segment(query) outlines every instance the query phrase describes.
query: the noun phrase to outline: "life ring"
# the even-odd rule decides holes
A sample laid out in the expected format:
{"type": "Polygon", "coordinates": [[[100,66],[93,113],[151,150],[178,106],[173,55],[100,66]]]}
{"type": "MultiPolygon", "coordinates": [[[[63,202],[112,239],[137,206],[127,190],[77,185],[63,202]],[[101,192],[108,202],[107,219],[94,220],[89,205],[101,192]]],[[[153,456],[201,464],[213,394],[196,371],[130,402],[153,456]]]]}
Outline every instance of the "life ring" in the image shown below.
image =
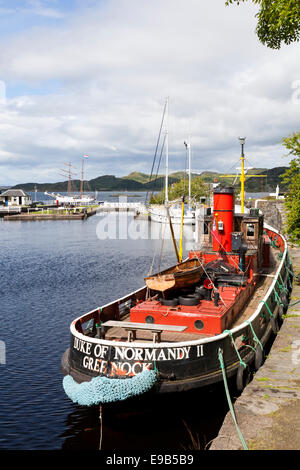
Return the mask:
{"type": "Polygon", "coordinates": [[[237,390],[240,392],[242,392],[250,380],[250,369],[248,365],[244,366],[243,364],[240,364],[238,368],[236,378],[236,382],[237,390]]]}
{"type": "Polygon", "coordinates": [[[255,370],[257,371],[262,365],[265,359],[265,353],[263,349],[262,349],[260,345],[258,345],[255,352],[255,358],[254,362],[255,370]]]}

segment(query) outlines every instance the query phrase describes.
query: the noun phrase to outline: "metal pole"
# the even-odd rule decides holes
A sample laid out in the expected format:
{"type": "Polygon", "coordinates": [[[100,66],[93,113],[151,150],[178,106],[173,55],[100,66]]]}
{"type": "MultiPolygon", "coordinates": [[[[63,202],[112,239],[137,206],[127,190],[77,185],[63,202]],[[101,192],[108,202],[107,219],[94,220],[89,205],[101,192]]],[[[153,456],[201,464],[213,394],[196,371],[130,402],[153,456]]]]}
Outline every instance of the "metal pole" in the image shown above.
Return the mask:
{"type": "Polygon", "coordinates": [[[82,198],[83,186],[84,170],[84,159],[82,159],[82,174],[81,179],[80,194],[80,198],[82,198]]]}
{"type": "Polygon", "coordinates": [[[245,161],[244,153],[244,143],[242,140],[241,145],[241,179],[240,177],[241,185],[241,212],[243,215],[244,211],[244,185],[245,181],[244,164],[244,159],[245,161]]]}
{"type": "Polygon", "coordinates": [[[189,165],[189,201],[188,206],[189,212],[191,209],[191,135],[189,135],[188,147],[189,165]]]}
{"type": "Polygon", "coordinates": [[[100,429],[99,446],[99,450],[102,450],[102,446],[103,428],[103,411],[102,404],[100,404],[99,407],[99,413],[100,429]]]}
{"type": "Polygon", "coordinates": [[[165,203],[168,203],[168,159],[169,155],[168,154],[169,150],[168,145],[168,121],[169,103],[169,98],[167,98],[166,105],[166,129],[165,133],[166,137],[166,166],[165,170],[166,174],[165,179],[165,203]]]}

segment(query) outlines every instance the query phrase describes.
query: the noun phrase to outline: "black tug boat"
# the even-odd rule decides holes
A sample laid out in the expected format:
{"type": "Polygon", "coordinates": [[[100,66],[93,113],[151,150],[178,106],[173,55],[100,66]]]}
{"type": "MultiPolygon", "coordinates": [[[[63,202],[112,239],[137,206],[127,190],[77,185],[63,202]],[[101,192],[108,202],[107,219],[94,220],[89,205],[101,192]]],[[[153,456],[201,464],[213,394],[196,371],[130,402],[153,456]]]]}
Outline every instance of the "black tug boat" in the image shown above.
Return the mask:
{"type": "Polygon", "coordinates": [[[220,353],[223,359],[227,377],[236,376],[237,389],[242,390],[247,382],[251,365],[258,369],[264,361],[264,348],[271,334],[277,332],[292,288],[292,267],[288,255],[286,240],[278,231],[264,223],[263,216],[253,210],[248,214],[234,214],[234,194],[231,188],[215,190],[213,214],[205,216],[206,231],[204,246],[189,253],[189,258],[169,269],[147,279],[144,287],[106,305],[96,308],[74,320],[71,324],[71,342],[62,359],[62,369],[65,376],[64,387],[67,394],[75,403],[88,404],[124,399],[151,389],[151,393],[179,392],[223,381],[220,364],[220,353]],[[153,377],[145,388],[137,381],[148,374],[153,377]],[[180,273],[180,283],[174,281],[174,273],[180,273]],[[98,379],[97,386],[92,392],[89,388],[98,379]],[[120,391],[111,395],[111,390],[120,387],[120,391]],[[93,398],[85,399],[88,393],[93,394],[93,398]]]}

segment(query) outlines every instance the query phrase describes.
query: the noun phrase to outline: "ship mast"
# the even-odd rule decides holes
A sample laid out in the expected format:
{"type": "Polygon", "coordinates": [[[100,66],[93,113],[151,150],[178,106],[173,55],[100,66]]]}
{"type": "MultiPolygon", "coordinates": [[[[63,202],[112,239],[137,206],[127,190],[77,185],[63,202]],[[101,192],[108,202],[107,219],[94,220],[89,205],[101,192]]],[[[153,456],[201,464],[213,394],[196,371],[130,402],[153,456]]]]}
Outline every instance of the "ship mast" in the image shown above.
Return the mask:
{"type": "Polygon", "coordinates": [[[65,177],[66,175],[68,178],[68,189],[67,187],[68,196],[72,195],[71,194],[71,178],[76,174],[74,173],[73,173],[71,169],[77,167],[75,167],[70,163],[72,162],[67,162],[69,163],[63,163],[69,168],[67,169],[63,169],[59,170],[63,173],[60,173],[61,175],[65,177]]]}
{"type": "Polygon", "coordinates": [[[167,98],[166,103],[166,128],[165,132],[166,152],[166,161],[165,174],[166,172],[165,179],[165,205],[169,204],[168,203],[168,163],[169,157],[168,152],[169,154],[168,141],[168,123],[169,103],[169,98],[167,98]]]}
{"type": "Polygon", "coordinates": [[[188,147],[189,165],[189,201],[188,206],[189,212],[191,209],[191,135],[189,135],[188,147]]]}
{"type": "Polygon", "coordinates": [[[81,179],[80,194],[80,198],[82,198],[83,189],[84,175],[84,164],[85,158],[88,158],[88,155],[83,155],[85,156],[81,157],[82,161],[82,168],[81,179]]]}
{"type": "MultiPolygon", "coordinates": [[[[245,161],[244,148],[246,137],[239,137],[239,139],[241,146],[241,172],[239,176],[240,176],[241,189],[241,211],[242,215],[244,212],[245,190],[245,184],[246,178],[250,178],[252,177],[259,178],[263,178],[268,176],[266,175],[246,175],[245,172],[245,161]]],[[[221,175],[218,177],[223,178],[234,177],[235,179],[238,175],[228,174],[224,174],[226,175],[221,175]]]]}
{"type": "Polygon", "coordinates": [[[188,154],[189,170],[188,168],[189,186],[189,195],[188,208],[189,212],[191,209],[191,136],[189,133],[188,142],[189,143],[184,142],[184,144],[187,150],[188,154]]]}
{"type": "Polygon", "coordinates": [[[240,178],[241,186],[241,212],[243,215],[244,211],[244,198],[245,190],[244,192],[245,182],[245,171],[244,164],[245,160],[244,151],[244,147],[246,138],[240,137],[239,136],[239,140],[241,144],[241,174],[240,178]]]}

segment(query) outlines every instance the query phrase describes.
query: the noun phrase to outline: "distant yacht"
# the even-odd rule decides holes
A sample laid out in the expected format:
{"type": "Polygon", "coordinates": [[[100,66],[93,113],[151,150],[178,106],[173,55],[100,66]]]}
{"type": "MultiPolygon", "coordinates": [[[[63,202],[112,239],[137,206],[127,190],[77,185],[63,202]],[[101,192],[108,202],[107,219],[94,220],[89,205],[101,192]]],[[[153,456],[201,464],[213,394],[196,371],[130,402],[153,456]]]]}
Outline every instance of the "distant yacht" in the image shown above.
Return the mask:
{"type": "MultiPolygon", "coordinates": [[[[168,222],[168,219],[166,207],[163,205],[153,205],[149,207],[149,211],[151,220],[155,222],[166,223],[168,222]]],[[[170,217],[173,224],[181,224],[182,213],[182,209],[180,205],[176,206],[171,206],[169,209],[170,217]]],[[[185,225],[195,225],[195,211],[191,210],[187,210],[184,214],[183,223],[185,225]]]]}

